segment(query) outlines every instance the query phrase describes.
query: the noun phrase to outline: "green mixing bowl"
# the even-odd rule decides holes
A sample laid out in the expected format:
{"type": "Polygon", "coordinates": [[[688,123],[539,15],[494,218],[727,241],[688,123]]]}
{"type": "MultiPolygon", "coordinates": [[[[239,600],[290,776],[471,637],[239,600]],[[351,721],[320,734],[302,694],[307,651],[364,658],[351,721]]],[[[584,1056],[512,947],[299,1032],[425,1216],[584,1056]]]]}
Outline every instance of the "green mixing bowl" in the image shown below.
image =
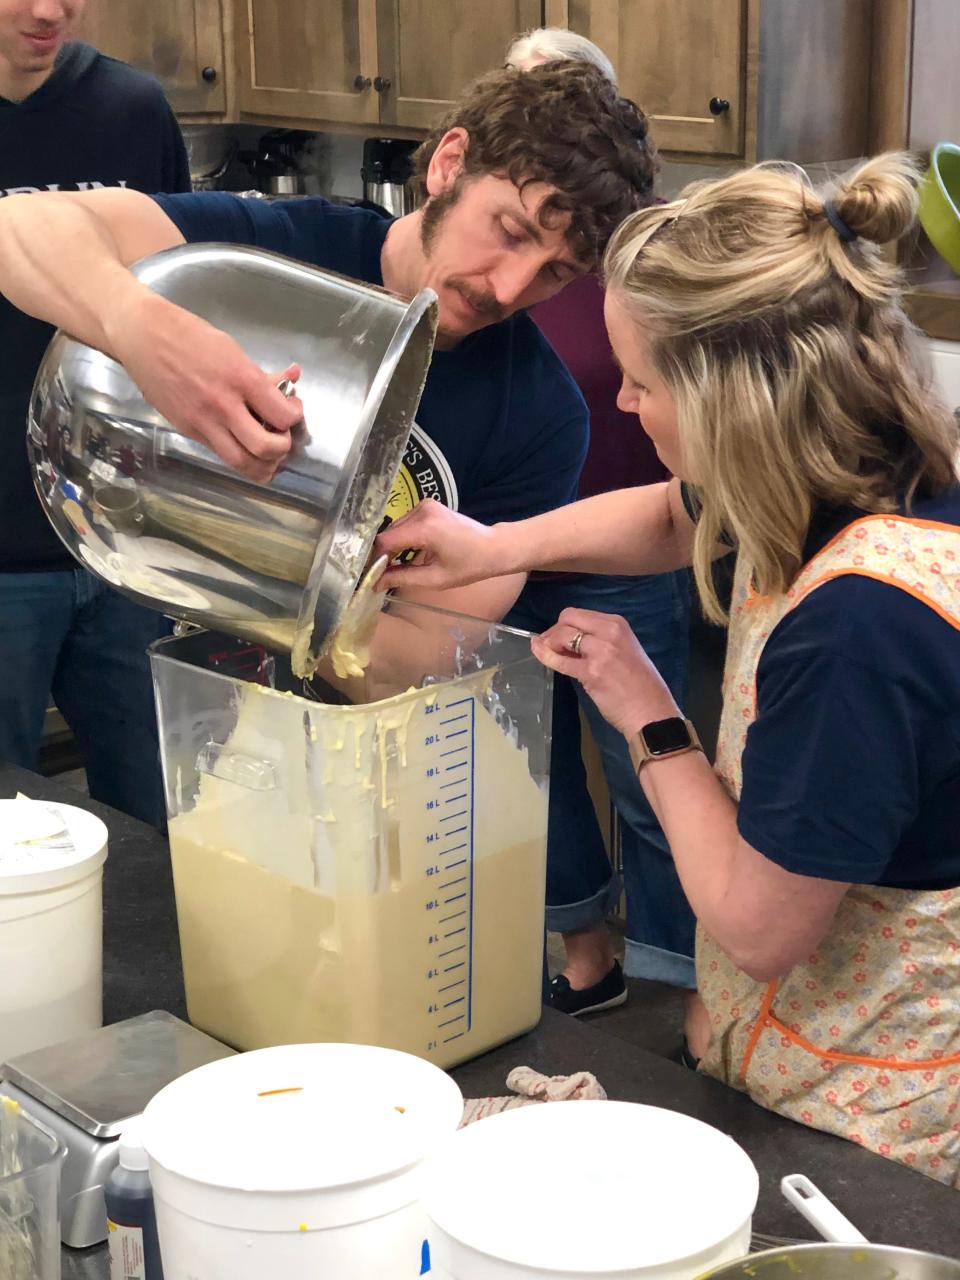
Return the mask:
{"type": "Polygon", "coordinates": [[[958,275],[960,272],[960,146],[943,141],[932,150],[930,167],[925,174],[919,190],[919,220],[932,244],[958,275]]]}

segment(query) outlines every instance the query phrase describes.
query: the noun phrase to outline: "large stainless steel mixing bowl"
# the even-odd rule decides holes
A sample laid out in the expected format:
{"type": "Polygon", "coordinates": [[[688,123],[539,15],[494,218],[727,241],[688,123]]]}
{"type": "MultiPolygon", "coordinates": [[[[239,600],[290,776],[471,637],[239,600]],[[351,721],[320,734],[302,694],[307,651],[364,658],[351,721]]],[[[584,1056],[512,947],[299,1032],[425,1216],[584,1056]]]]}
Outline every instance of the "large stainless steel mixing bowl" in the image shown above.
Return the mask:
{"type": "Polygon", "coordinates": [[[815,1243],[808,1245],[790,1246],[753,1254],[710,1271],[700,1280],[837,1280],[960,1280],[960,1260],[921,1251],[876,1244],[815,1243]]]}
{"type": "Polygon", "coordinates": [[[136,264],[134,273],[155,291],[228,332],[262,368],[276,372],[297,361],[304,372],[296,388],[305,408],[288,461],[270,484],[260,485],[237,474],[206,448],[173,430],[145,400],[120,364],[60,332],[54,337],[37,376],[29,414],[28,443],[38,493],[59,536],[80,562],[139,602],[173,616],[291,652],[298,671],[313,668],[362,572],[403,454],[430,360],[438,315],[435,295],[427,289],[409,303],[378,290],[260,250],[209,244],[177,247],[136,264]]]}

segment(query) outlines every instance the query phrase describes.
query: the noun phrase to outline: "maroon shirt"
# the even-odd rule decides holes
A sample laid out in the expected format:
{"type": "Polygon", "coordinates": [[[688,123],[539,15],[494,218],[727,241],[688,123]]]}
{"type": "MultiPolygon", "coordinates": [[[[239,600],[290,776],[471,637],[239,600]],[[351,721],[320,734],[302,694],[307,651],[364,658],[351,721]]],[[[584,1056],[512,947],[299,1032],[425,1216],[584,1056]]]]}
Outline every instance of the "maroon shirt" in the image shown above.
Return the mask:
{"type": "Polygon", "coordinates": [[[585,398],[590,416],[590,444],[579,484],[579,498],[616,489],[662,481],[669,476],[636,415],[623,413],[615,405],[621,380],[607,336],[603,318],[603,292],[595,275],[574,281],[553,298],[532,308],[530,314],[566,365],[585,398]]]}

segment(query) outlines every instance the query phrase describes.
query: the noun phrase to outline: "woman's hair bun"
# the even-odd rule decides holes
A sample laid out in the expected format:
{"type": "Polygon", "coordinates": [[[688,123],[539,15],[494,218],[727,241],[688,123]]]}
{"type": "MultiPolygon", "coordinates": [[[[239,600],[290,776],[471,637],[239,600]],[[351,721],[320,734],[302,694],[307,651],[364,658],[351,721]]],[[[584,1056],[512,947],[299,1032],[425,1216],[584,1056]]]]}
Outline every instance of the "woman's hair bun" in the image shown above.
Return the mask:
{"type": "Polygon", "coordinates": [[[917,211],[917,187],[919,171],[912,157],[905,153],[887,153],[871,159],[849,172],[823,193],[825,199],[831,200],[840,218],[859,236],[866,240],[881,244],[900,239],[914,224],[917,211]]]}

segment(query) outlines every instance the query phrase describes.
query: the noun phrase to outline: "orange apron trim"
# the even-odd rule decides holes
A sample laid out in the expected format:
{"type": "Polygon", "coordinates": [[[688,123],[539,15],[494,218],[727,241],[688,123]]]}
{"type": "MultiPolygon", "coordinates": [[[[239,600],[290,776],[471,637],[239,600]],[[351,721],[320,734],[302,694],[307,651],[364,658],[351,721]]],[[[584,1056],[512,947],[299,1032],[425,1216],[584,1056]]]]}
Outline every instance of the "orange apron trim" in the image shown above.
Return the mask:
{"type": "Polygon", "coordinates": [[[862,517],[846,526],[824,545],[813,559],[813,561],[823,556],[845,537],[849,534],[850,530],[856,527],[866,526],[878,522],[893,522],[900,525],[905,524],[919,528],[943,531],[956,536],[958,532],[957,527],[943,522],[933,521],[892,514],[875,514],[862,517]]]}
{"type": "MultiPolygon", "coordinates": [[[[909,1061],[862,1056],[821,1049],[785,1025],[773,1014],[768,1013],[764,1019],[764,1025],[790,1040],[797,1046],[821,1059],[851,1063],[866,1066],[899,1071],[928,1070],[960,1064],[960,1053],[939,1058],[909,1061]]],[[[744,1076],[749,1062],[750,1052],[744,1063],[744,1076]]],[[[756,1040],[760,1036],[755,1032],[756,1040]]]]}
{"type": "Polygon", "coordinates": [[[764,1029],[768,1024],[771,1018],[770,1012],[778,987],[778,981],[774,980],[767,986],[754,1028],[750,1036],[740,1067],[740,1078],[745,1081],[750,1063],[764,1029]]]}

